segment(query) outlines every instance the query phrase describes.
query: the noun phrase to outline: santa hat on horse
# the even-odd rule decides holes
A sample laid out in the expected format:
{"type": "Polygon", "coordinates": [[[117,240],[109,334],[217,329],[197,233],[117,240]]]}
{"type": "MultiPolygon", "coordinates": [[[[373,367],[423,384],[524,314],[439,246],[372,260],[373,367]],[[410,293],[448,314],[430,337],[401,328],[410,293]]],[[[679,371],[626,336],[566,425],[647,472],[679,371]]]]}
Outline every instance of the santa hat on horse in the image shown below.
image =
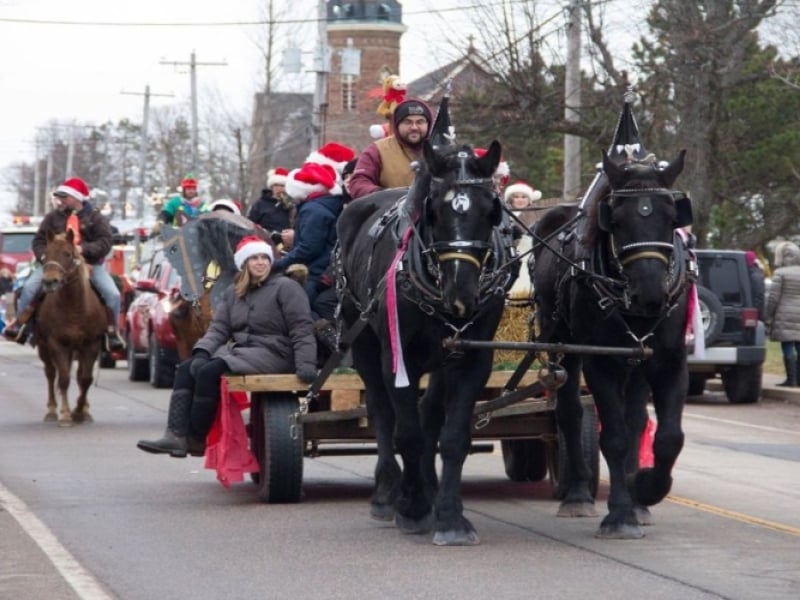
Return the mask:
{"type": "Polygon", "coordinates": [[[89,199],[89,186],[80,178],[75,177],[66,180],[58,187],[54,193],[55,196],[69,196],[80,201],[85,201],[89,199]]]}
{"type": "Polygon", "coordinates": [[[324,195],[335,195],[343,193],[339,182],[340,176],[331,165],[308,162],[303,164],[301,168],[293,170],[289,175],[286,186],[286,192],[294,199],[301,201],[324,195]]]}
{"type": "Polygon", "coordinates": [[[245,264],[249,258],[259,255],[267,255],[270,261],[273,262],[274,258],[272,247],[259,237],[253,235],[249,235],[242,238],[237,245],[234,259],[237,269],[242,270],[245,264]]]}

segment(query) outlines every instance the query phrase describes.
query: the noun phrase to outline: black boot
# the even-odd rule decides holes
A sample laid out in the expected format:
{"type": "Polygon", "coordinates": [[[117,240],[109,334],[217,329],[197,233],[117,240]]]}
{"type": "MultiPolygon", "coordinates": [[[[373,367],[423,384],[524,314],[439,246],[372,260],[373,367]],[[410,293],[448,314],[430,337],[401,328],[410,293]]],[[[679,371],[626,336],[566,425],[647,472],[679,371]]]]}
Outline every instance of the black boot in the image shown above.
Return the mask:
{"type": "Polygon", "coordinates": [[[785,368],[787,375],[787,379],[783,382],[776,385],[780,387],[798,387],[798,382],[797,378],[798,370],[798,357],[794,357],[788,358],[784,357],[783,359],[785,368]]]}
{"type": "Polygon", "coordinates": [[[179,389],[172,393],[169,406],[167,427],[162,438],[153,441],[141,440],[137,443],[137,447],[146,452],[160,454],[168,454],[174,457],[186,457],[189,450],[187,443],[187,434],[189,426],[189,416],[192,400],[192,392],[187,389],[179,389]]]}

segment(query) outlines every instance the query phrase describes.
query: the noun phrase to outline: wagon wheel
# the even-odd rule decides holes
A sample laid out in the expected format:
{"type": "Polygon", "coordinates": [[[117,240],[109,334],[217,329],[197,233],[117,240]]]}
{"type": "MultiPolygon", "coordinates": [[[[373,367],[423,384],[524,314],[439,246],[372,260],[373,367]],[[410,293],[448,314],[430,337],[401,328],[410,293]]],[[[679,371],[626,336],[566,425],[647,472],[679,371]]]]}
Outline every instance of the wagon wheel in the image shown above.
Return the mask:
{"type": "Polygon", "coordinates": [[[295,428],[296,436],[292,437],[291,417],[296,413],[298,404],[294,395],[273,393],[269,394],[260,394],[254,393],[251,411],[251,430],[254,452],[260,467],[258,476],[253,478],[257,485],[260,499],[264,502],[273,503],[298,502],[301,498],[304,448],[302,424],[295,428]]]}
{"type": "Polygon", "coordinates": [[[501,445],[505,470],[506,474],[511,481],[520,482],[528,481],[537,482],[543,480],[547,474],[548,467],[546,446],[544,441],[539,439],[522,439],[520,440],[502,440],[501,445]]]}
{"type": "MultiPolygon", "coordinates": [[[[581,440],[584,459],[590,470],[589,490],[593,498],[597,497],[600,470],[599,459],[599,440],[598,421],[594,405],[584,407],[581,428],[581,440]]],[[[556,442],[547,444],[547,457],[554,498],[561,500],[566,496],[566,473],[569,459],[566,450],[566,446],[562,432],[559,429],[556,442]]]]}

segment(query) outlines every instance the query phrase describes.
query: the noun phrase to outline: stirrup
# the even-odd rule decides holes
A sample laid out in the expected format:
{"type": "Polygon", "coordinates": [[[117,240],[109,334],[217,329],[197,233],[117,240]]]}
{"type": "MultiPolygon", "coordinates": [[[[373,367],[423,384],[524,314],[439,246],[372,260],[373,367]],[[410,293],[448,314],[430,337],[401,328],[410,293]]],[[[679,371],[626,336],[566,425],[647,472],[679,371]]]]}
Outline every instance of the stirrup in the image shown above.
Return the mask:
{"type": "Polygon", "coordinates": [[[104,344],[106,351],[110,353],[118,351],[124,351],[126,347],[124,340],[123,341],[119,334],[116,330],[112,332],[108,330],[105,335],[105,344],[104,344]]]}

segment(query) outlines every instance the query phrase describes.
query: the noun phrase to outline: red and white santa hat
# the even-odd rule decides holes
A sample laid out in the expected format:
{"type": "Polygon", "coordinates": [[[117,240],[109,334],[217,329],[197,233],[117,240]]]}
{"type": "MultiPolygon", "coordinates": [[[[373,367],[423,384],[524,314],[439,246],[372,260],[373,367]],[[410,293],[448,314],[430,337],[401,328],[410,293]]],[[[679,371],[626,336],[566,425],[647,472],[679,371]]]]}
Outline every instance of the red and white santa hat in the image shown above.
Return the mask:
{"type": "Polygon", "coordinates": [[[541,191],[535,190],[529,185],[522,180],[518,180],[514,184],[510,185],[505,189],[503,198],[506,203],[509,203],[512,195],[516,193],[520,193],[525,195],[531,203],[540,200],[542,196],[541,191]]]}
{"type": "Polygon", "coordinates": [[[289,196],[298,201],[302,201],[314,196],[325,195],[337,195],[342,193],[339,174],[331,165],[306,162],[301,167],[290,172],[286,184],[286,191],[289,196]]]}
{"type": "Polygon", "coordinates": [[[345,165],[357,155],[353,149],[335,142],[329,142],[317,150],[312,152],[305,160],[306,163],[314,163],[324,165],[329,165],[334,168],[337,173],[340,173],[345,165]]]}
{"type": "Polygon", "coordinates": [[[267,187],[271,187],[274,185],[285,185],[288,177],[289,171],[285,168],[280,166],[269,170],[267,174],[267,187]]]}
{"type": "Polygon", "coordinates": [[[220,199],[211,203],[209,207],[209,211],[220,210],[227,210],[237,215],[241,215],[241,206],[237,201],[229,199],[220,199]]]}
{"type": "Polygon", "coordinates": [[[66,195],[80,201],[88,200],[90,192],[87,184],[80,178],[74,177],[67,180],[55,189],[54,196],[66,195]]]}
{"type": "MultiPolygon", "coordinates": [[[[510,167],[507,161],[501,159],[492,177],[498,178],[501,186],[507,185],[510,175],[510,167]]],[[[476,157],[481,158],[486,154],[488,150],[484,148],[474,148],[473,151],[476,157]]]]}
{"type": "Polygon", "coordinates": [[[242,238],[236,246],[236,251],[234,255],[234,259],[237,269],[242,270],[250,257],[262,254],[269,256],[270,263],[274,261],[274,256],[272,248],[267,242],[256,236],[250,235],[242,238]]]}

